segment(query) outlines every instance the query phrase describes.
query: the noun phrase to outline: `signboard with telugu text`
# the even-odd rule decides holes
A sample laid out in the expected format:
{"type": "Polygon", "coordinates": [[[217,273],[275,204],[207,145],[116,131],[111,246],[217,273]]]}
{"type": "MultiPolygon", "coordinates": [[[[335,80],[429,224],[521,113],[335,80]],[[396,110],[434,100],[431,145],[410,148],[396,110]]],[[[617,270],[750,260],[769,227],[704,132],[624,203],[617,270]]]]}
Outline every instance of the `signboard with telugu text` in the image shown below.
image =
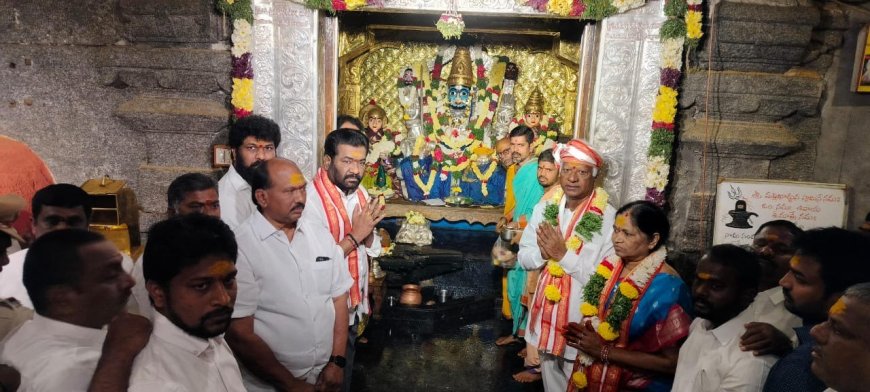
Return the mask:
{"type": "Polygon", "coordinates": [[[803,229],[832,226],[845,227],[847,206],[845,185],[801,182],[746,179],[720,179],[717,190],[714,220],[713,244],[729,243],[739,245],[750,245],[755,233],[761,224],[774,220],[790,220],[803,229]]]}

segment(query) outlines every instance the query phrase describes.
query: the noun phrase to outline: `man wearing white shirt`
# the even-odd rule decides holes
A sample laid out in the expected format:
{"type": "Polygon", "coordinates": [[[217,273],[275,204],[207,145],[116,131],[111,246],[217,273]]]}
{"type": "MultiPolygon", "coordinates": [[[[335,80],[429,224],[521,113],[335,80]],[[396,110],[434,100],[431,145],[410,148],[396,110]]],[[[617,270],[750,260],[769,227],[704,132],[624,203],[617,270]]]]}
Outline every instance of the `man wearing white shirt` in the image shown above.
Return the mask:
{"type": "Polygon", "coordinates": [[[22,374],[21,391],[87,391],[100,357],[107,331],[104,327],[124,308],[134,282],[122,267],[122,256],[115,246],[99,234],[74,229],[53,231],[38,238],[31,247],[24,264],[24,284],[33,302],[36,313],[33,319],[25,323],[5,341],[0,349],[0,362],[10,364],[22,374]]]}
{"type": "MultiPolygon", "coordinates": [[[[167,190],[167,216],[172,217],[197,213],[220,218],[220,209],[218,189],[217,183],[210,177],[201,173],[188,173],[178,177],[171,182],[167,190]]],[[[143,272],[143,255],[136,262],[131,273],[137,283],[134,287],[131,299],[132,304],[128,308],[132,312],[143,316],[153,321],[155,313],[150,300],[148,292],[145,286],[145,280],[143,272]]]]}
{"type": "Polygon", "coordinates": [[[239,248],[237,263],[238,294],[227,340],[240,362],[245,386],[250,391],[297,390],[314,390],[337,391],[342,387],[348,325],[347,293],[353,283],[345,264],[343,251],[330,238],[330,233],[319,224],[301,219],[306,199],[306,180],[296,165],[289,160],[276,158],[254,166],[251,171],[251,186],[257,201],[258,210],[235,230],[239,248]]]}
{"type": "MultiPolygon", "coordinates": [[[[33,215],[32,228],[36,239],[52,231],[73,228],[87,230],[92,210],[87,193],[77,186],[69,184],[53,184],[41,189],[35,193],[32,202],[32,211],[33,215]]],[[[9,255],[9,263],[0,273],[0,298],[14,298],[23,306],[27,308],[34,308],[23,282],[24,262],[29,249],[25,249],[9,255]]],[[[132,261],[125,262],[125,267],[128,262],[132,268],[132,261]]]]}
{"type": "Polygon", "coordinates": [[[692,392],[735,391],[761,391],[770,368],[777,361],[773,355],[755,356],[749,352],[742,351],[739,346],[739,339],[744,330],[744,324],[750,321],[755,314],[745,311],[757,293],[758,280],[760,267],[755,256],[740,247],[728,244],[714,246],[699,261],[692,289],[696,318],[691,325],[689,336],[680,349],[674,381],[673,390],[692,392]]]}
{"type": "Polygon", "coordinates": [[[573,362],[577,355],[577,349],[567,345],[562,333],[569,323],[578,323],[582,317],[579,311],[582,295],[582,290],[600,261],[614,252],[611,237],[616,210],[606,202],[606,193],[601,189],[595,189],[594,182],[603,161],[597,152],[580,140],[575,139],[566,144],[560,144],[554,150],[553,155],[560,167],[559,180],[564,194],[550,200],[542,200],[535,206],[529,223],[523,231],[517,260],[525,270],[539,270],[550,260],[557,261],[566,274],[559,277],[550,274],[548,267],[542,269],[532,301],[525,338],[529,344],[536,346],[541,354],[541,370],[545,391],[566,391],[568,381],[573,369],[573,362]],[[599,231],[582,240],[582,245],[574,250],[567,250],[566,241],[585,214],[592,214],[602,221],[599,231]],[[545,287],[550,284],[568,288],[562,299],[557,302],[550,301],[545,295],[545,287]],[[544,211],[550,203],[558,208],[557,226],[553,226],[544,220],[544,211]]]}
{"type": "Polygon", "coordinates": [[[349,392],[354,355],[354,346],[359,322],[369,314],[368,287],[368,257],[377,257],[381,252],[380,240],[374,230],[375,226],[384,216],[382,205],[378,203],[377,199],[371,200],[365,189],[360,185],[368,151],[368,140],[361,132],[348,129],[338,129],[328,134],[325,142],[323,164],[313,180],[306,187],[306,205],[301,220],[315,222],[330,233],[343,252],[345,262],[353,281],[347,304],[350,314],[344,378],[344,390],[349,392]]]}
{"type": "Polygon", "coordinates": [[[798,338],[794,329],[801,326],[801,319],[786,309],[784,293],[778,282],[789,271],[789,261],[795,252],[794,243],[804,232],[793,223],[786,220],[775,220],[763,223],[756,232],[750,249],[759,259],[762,271],[759,287],[759,292],[747,311],[754,315],[752,321],[746,324],[746,331],[741,337],[741,349],[757,355],[773,354],[781,356],[791,351],[798,338]]]}
{"type": "Polygon", "coordinates": [[[144,274],[148,291],[156,309],[153,331],[146,347],[136,358],[129,384],[129,391],[201,391],[232,392],[245,391],[238,365],[229,347],[222,336],[229,326],[236,297],[235,265],[237,247],[233,232],[217,218],[198,214],[188,214],[154,224],[149,232],[149,240],[144,253],[144,274]]]}
{"type": "Polygon", "coordinates": [[[275,122],[262,116],[250,115],[235,122],[230,128],[228,136],[228,142],[233,152],[233,162],[228,171],[219,181],[219,188],[221,215],[222,220],[234,229],[251,215],[256,209],[252,196],[251,188],[248,181],[248,172],[253,164],[275,158],[277,149],[281,140],[280,128],[275,122]]]}

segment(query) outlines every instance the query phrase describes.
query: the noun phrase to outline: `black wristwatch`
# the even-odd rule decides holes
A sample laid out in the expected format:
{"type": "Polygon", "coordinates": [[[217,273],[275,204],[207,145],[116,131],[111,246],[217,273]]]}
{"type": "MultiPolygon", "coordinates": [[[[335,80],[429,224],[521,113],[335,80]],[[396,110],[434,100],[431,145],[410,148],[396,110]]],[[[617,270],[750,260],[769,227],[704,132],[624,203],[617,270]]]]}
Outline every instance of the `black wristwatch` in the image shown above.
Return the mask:
{"type": "Polygon", "coordinates": [[[344,356],[342,356],[334,355],[329,358],[328,362],[331,362],[335,364],[340,368],[344,368],[346,366],[347,360],[344,356]]]}

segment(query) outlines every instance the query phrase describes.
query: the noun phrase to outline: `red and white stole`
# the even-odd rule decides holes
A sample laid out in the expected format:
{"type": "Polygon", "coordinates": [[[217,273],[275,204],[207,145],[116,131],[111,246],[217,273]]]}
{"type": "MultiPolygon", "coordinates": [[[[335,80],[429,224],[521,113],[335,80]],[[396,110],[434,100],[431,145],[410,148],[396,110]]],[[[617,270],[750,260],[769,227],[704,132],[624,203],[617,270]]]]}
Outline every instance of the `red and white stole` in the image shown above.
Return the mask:
{"type": "MultiPolygon", "coordinates": [[[[570,298],[572,279],[570,275],[566,273],[560,277],[554,277],[549,273],[549,269],[545,266],[541,272],[538,282],[529,319],[530,330],[534,332],[536,320],[540,317],[541,322],[538,349],[548,352],[556,356],[563,355],[566,343],[563,333],[569,319],[568,315],[571,310],[570,298]],[[551,284],[558,288],[562,299],[558,302],[552,302],[545,297],[545,288],[551,284]],[[549,344],[551,334],[554,334],[553,343],[549,344]],[[556,312],[555,326],[553,322],[553,316],[556,312]]],[[[563,235],[566,241],[572,235],[574,228],[582,217],[591,206],[597,192],[593,191],[584,205],[575,209],[563,235]]],[[[584,243],[574,252],[579,254],[584,243]]],[[[557,217],[561,220],[562,206],[557,217]]]]}
{"type": "MultiPolygon", "coordinates": [[[[337,186],[331,182],[325,170],[321,168],[314,179],[314,184],[325,211],[329,229],[336,243],[340,242],[352,229],[350,217],[343,202],[337,186]]],[[[349,294],[351,307],[357,306],[362,301],[360,287],[360,278],[367,279],[359,276],[359,259],[358,248],[354,248],[347,256],[348,265],[350,274],[353,279],[353,284],[349,294]]],[[[356,190],[360,209],[365,208],[367,201],[361,188],[356,190]]]]}

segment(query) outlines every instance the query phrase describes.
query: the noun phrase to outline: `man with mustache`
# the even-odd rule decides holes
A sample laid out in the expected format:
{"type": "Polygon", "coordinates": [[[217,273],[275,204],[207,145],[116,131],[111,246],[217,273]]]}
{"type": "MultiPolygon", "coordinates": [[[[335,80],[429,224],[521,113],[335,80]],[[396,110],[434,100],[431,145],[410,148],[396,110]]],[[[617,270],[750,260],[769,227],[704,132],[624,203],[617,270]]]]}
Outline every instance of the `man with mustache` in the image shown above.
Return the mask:
{"type": "Polygon", "coordinates": [[[828,316],[827,312],[849,286],[870,281],[870,244],[864,235],[838,228],[831,227],[806,231],[795,243],[796,252],[789,263],[789,270],[780,281],[785,298],[785,306],[788,310],[801,318],[802,326],[795,329],[799,344],[794,350],[781,358],[771,370],[764,391],[824,391],[825,385],[810,370],[812,359],[812,348],[816,343],[809,332],[815,326],[826,320],[828,316]]]}
{"type": "Polygon", "coordinates": [[[811,335],[817,343],[812,352],[813,359],[811,369],[829,387],[828,391],[851,392],[866,391],[870,382],[870,282],[856,284],[847,289],[842,297],[830,308],[828,320],[811,329],[811,335]]]}
{"type": "Polygon", "coordinates": [[[713,246],[698,262],[692,293],[697,318],[691,324],[689,335],[679,352],[673,387],[674,391],[710,392],[719,391],[759,391],[776,358],[770,355],[758,356],[740,350],[739,339],[745,324],[752,319],[753,313],[745,311],[756,295],[760,268],[755,256],[742,248],[729,244],[713,246]]]}
{"type": "MultiPolygon", "coordinates": [[[[500,219],[497,229],[499,232],[506,227],[522,230],[530,219],[534,208],[543,195],[543,187],[537,182],[537,174],[538,164],[531,147],[535,137],[534,131],[527,126],[521,125],[510,131],[511,154],[514,162],[515,174],[510,184],[510,197],[514,200],[512,210],[508,209],[509,205],[506,201],[505,216],[500,219]]],[[[521,302],[527,277],[526,270],[518,264],[507,272],[506,283],[506,296],[510,306],[510,315],[513,321],[512,334],[500,338],[496,341],[496,345],[505,345],[521,341],[525,334],[524,329],[527,322],[527,312],[521,302]]]]}
{"type": "Polygon", "coordinates": [[[309,391],[316,390],[339,391],[343,382],[342,358],[346,352],[348,325],[348,291],[354,283],[348,272],[343,250],[330,239],[331,234],[315,221],[301,219],[306,201],[306,181],[296,164],[286,159],[276,158],[253,166],[251,172],[251,185],[258,209],[236,229],[239,252],[237,263],[238,294],[227,340],[243,367],[242,374],[246,389],[251,392],[280,390],[309,391]]]}
{"type": "Polygon", "coordinates": [[[280,128],[273,120],[257,115],[250,115],[237,121],[231,125],[228,135],[228,143],[233,152],[233,163],[227,172],[219,181],[219,200],[221,212],[221,219],[233,229],[246,219],[257,209],[252,199],[249,172],[253,164],[275,158],[281,139],[280,128]]]}
{"type": "MultiPolygon", "coordinates": [[[[187,173],[178,177],[171,182],[167,190],[167,217],[181,216],[195,213],[220,218],[220,210],[218,186],[214,179],[202,173],[187,173]]],[[[146,287],[143,269],[143,254],[136,263],[131,273],[137,283],[134,287],[131,302],[128,308],[132,312],[143,316],[153,321],[155,312],[146,287]]]]}
{"type": "Polygon", "coordinates": [[[793,223],[785,220],[774,220],[762,224],[756,232],[750,249],[759,259],[762,271],[758,294],[750,307],[749,312],[754,314],[753,321],[746,324],[746,331],[741,337],[741,349],[757,355],[773,354],[781,357],[791,350],[797,339],[793,329],[801,325],[800,318],[788,311],[784,306],[785,297],[778,282],[789,270],[789,261],[794,254],[794,242],[804,232],[793,223]]]}
{"type": "Polygon", "coordinates": [[[149,240],[144,253],[144,275],[149,295],[156,311],[153,330],[148,344],[137,356],[130,380],[130,391],[168,391],[172,390],[233,392],[245,390],[237,362],[223,337],[229,326],[237,293],[235,260],[237,256],[237,247],[233,232],[217,218],[199,214],[188,214],[157,223],[149,231],[149,240]]]}
{"type": "MultiPolygon", "coordinates": [[[[557,192],[561,192],[561,187],[559,183],[559,167],[554,158],[552,149],[546,149],[539,154],[538,159],[538,168],[537,173],[538,183],[544,188],[544,194],[540,200],[551,200],[557,192]]],[[[524,363],[526,370],[513,375],[514,380],[525,383],[537,381],[542,379],[540,372],[540,359],[537,347],[527,342],[525,349],[520,352],[520,356],[524,358],[524,363]]],[[[530,300],[534,297],[540,273],[540,269],[526,271],[527,275],[525,293],[522,301],[528,310],[530,300]]]]}
{"type": "Polygon", "coordinates": [[[612,235],[616,210],[607,202],[608,198],[603,189],[595,188],[595,181],[603,164],[603,160],[599,153],[583,141],[576,139],[557,145],[552,154],[560,167],[559,180],[563,195],[556,194],[549,200],[543,199],[535,206],[528,225],[523,231],[518,254],[518,265],[529,270],[541,270],[534,296],[531,300],[528,321],[527,341],[539,350],[542,376],[545,392],[566,391],[578,350],[568,345],[563,333],[570,322],[577,323],[582,317],[579,311],[584,287],[595,270],[596,265],[607,256],[613,253],[612,235]],[[593,219],[600,222],[600,226],[587,232],[582,237],[578,237],[577,228],[593,219]],[[545,213],[551,204],[555,209],[553,217],[546,217],[551,213],[545,213]],[[580,244],[569,249],[570,238],[576,239],[580,244]],[[556,301],[548,292],[555,288],[559,297],[556,301]],[[549,266],[558,265],[558,269],[549,266]]]}
{"type": "Polygon", "coordinates": [[[348,271],[353,280],[353,284],[348,295],[349,327],[346,354],[343,358],[336,358],[335,363],[344,369],[344,390],[349,392],[358,326],[364,317],[368,317],[371,308],[368,299],[368,258],[380,256],[381,249],[380,239],[374,229],[384,217],[384,209],[377,199],[371,199],[364,187],[360,186],[370,141],[360,132],[350,129],[338,129],[328,134],[325,142],[323,162],[314,179],[306,187],[306,206],[301,219],[315,223],[331,233],[333,239],[341,248],[348,271]]]}
{"type": "MultiPolygon", "coordinates": [[[[36,313],[32,320],[26,322],[6,339],[0,349],[0,362],[11,365],[21,373],[21,391],[87,391],[103,352],[104,341],[108,343],[106,326],[122,312],[135,282],[122,266],[122,255],[114,245],[100,234],[77,229],[63,229],[49,232],[40,236],[28,250],[23,267],[23,282],[36,313]]],[[[108,336],[117,332],[110,326],[108,336]]]]}

